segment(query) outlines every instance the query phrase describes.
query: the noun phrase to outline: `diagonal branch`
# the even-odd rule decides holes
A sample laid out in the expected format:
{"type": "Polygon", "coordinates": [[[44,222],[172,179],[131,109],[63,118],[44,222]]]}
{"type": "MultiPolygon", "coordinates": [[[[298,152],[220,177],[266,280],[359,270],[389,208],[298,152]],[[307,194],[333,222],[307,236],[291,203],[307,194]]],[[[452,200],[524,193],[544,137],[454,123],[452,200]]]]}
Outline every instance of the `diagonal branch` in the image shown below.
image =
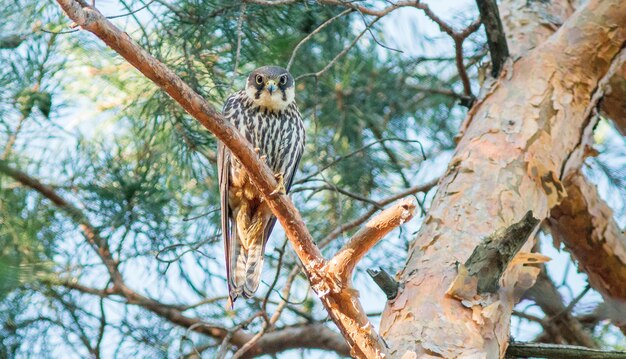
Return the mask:
{"type": "MultiPolygon", "coordinates": [[[[587,273],[591,285],[602,294],[608,303],[626,310],[626,254],[626,236],[620,229],[613,217],[612,211],[600,197],[596,188],[587,181],[581,173],[576,172],[564,181],[568,195],[558,207],[553,208],[551,212],[550,223],[553,236],[563,242],[574,258],[578,261],[579,267],[587,273]]],[[[626,331],[626,314],[619,318],[615,318],[615,322],[626,331]]]]}
{"type": "Polygon", "coordinates": [[[370,221],[350,239],[328,263],[328,269],[329,273],[335,273],[343,282],[348,283],[351,279],[353,271],[356,265],[370,249],[374,246],[388,233],[413,217],[416,206],[414,199],[405,199],[399,203],[381,212],[370,221]]]}
{"type": "Polygon", "coordinates": [[[147,77],[160,87],[221,141],[239,160],[249,175],[253,183],[264,197],[273,213],[281,223],[295,251],[303,265],[303,269],[315,291],[333,320],[350,346],[352,355],[359,357],[377,358],[383,356],[386,350],[384,343],[373,328],[362,308],[355,291],[351,289],[348,282],[339,281],[326,271],[326,263],[297,210],[287,195],[275,194],[276,182],[272,173],[234,126],[228,122],[197,93],[172,71],[135,43],[130,37],[115,26],[98,11],[81,0],[56,0],[70,18],[79,26],[93,33],[147,77]]]}
{"type": "Polygon", "coordinates": [[[283,226],[305,267],[321,259],[321,253],[316,246],[301,217],[288,196],[273,193],[277,184],[267,165],[260,161],[256,153],[233,125],[228,122],[198,94],[170,69],[162,63],[157,60],[137,44],[125,33],[116,27],[97,10],[88,6],[84,1],[64,0],[57,1],[71,19],[84,29],[94,33],[144,75],[160,87],[221,141],[226,145],[241,162],[260,192],[265,196],[270,207],[283,226]]]}
{"type": "Polygon", "coordinates": [[[563,299],[557,288],[547,273],[544,267],[540,273],[534,285],[524,295],[526,298],[531,299],[539,306],[547,317],[540,321],[545,331],[554,340],[553,343],[564,344],[581,345],[590,348],[597,348],[598,346],[594,340],[590,332],[584,328],[580,322],[563,303],[563,299]]]}

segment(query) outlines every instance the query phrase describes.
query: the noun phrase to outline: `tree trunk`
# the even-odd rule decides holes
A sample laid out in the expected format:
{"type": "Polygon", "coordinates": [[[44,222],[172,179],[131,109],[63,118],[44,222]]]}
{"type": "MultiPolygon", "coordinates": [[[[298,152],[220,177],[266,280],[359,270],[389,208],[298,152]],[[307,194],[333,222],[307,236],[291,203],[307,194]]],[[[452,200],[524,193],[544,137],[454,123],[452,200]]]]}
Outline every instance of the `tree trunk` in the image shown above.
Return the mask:
{"type": "MultiPolygon", "coordinates": [[[[382,316],[381,333],[389,344],[391,356],[408,358],[438,356],[449,358],[492,358],[503,357],[508,344],[510,316],[520,290],[530,287],[539,269],[518,264],[509,266],[500,281],[501,288],[494,293],[485,293],[457,300],[446,293],[457,275],[458,264],[466,261],[483,238],[518,221],[530,210],[536,218],[545,219],[567,194],[560,180],[581,166],[595,119],[592,114],[611,75],[619,69],[624,57],[623,47],[626,40],[626,2],[619,0],[595,0],[575,13],[555,34],[521,59],[507,67],[499,80],[470,111],[462,128],[460,141],[422,228],[412,244],[406,266],[399,274],[402,286],[396,299],[389,302],[382,316]]],[[[528,251],[532,245],[530,241],[522,250],[528,251]]]]}
{"type": "MultiPolygon", "coordinates": [[[[613,308],[615,313],[626,313],[626,271],[626,237],[620,230],[609,207],[599,196],[595,187],[586,180],[583,174],[578,171],[568,176],[563,182],[568,196],[560,205],[552,209],[550,221],[552,234],[559,243],[564,243],[567,249],[577,261],[580,269],[587,273],[592,287],[602,294],[606,302],[606,307],[613,308]]],[[[523,0],[504,0],[500,4],[507,36],[512,46],[512,57],[521,56],[544,41],[570,17],[578,4],[565,0],[555,0],[547,2],[530,2],[523,0]]],[[[614,121],[616,127],[622,134],[626,134],[626,64],[624,64],[609,81],[606,93],[599,104],[600,113],[614,121]]],[[[626,317],[615,315],[613,320],[626,334],[626,317]]]]}

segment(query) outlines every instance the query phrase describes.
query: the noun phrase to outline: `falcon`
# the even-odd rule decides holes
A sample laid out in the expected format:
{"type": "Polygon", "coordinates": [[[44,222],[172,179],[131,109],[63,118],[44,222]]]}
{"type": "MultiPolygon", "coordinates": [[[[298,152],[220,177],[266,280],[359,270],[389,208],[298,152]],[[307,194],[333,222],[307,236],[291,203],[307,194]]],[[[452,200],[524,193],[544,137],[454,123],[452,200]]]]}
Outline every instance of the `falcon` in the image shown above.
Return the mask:
{"type": "MultiPolygon", "coordinates": [[[[276,66],[264,66],[253,71],[248,77],[245,89],[233,94],[226,100],[223,110],[223,116],[238,129],[274,173],[279,183],[277,192],[288,193],[304,149],[305,141],[305,133],[302,119],[295,101],[295,80],[286,69],[276,66]]],[[[275,224],[276,220],[263,197],[253,185],[246,171],[238,160],[222,143],[218,143],[218,167],[221,204],[221,224],[225,247],[225,257],[230,303],[230,307],[241,293],[248,298],[252,296],[259,286],[263,264],[265,246],[275,224]]]]}

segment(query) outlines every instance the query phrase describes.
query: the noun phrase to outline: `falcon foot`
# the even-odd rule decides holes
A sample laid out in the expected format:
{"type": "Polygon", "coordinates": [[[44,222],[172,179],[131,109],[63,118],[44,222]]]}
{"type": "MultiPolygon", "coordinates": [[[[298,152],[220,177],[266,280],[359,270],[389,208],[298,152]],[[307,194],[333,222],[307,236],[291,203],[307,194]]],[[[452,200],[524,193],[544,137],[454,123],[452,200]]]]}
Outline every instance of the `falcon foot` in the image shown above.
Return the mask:
{"type": "Polygon", "coordinates": [[[282,173],[279,173],[275,174],[275,176],[276,180],[277,178],[278,183],[277,187],[271,193],[271,195],[280,194],[286,194],[286,189],[284,181],[284,177],[282,173]]]}

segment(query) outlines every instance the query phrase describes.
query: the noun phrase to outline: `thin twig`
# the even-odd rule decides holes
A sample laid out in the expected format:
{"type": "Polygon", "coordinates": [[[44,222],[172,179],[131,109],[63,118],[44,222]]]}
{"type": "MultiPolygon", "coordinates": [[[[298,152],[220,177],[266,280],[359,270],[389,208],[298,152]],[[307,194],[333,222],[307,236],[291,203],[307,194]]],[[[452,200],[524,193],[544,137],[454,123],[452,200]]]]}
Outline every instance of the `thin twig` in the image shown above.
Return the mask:
{"type": "MultiPolygon", "coordinates": [[[[421,142],[417,140],[411,140],[399,138],[384,138],[369,143],[345,155],[338,157],[331,162],[323,166],[315,172],[309,175],[304,178],[294,182],[294,185],[302,184],[308,181],[312,178],[320,174],[327,169],[346,159],[359,153],[377,144],[389,141],[396,141],[406,143],[418,143],[421,147],[421,142]]],[[[425,158],[424,152],[422,147],[422,154],[425,158]]]]}
{"type": "Polygon", "coordinates": [[[155,0],[152,0],[150,1],[144,5],[136,9],[124,14],[115,15],[111,16],[107,16],[108,19],[114,19],[129,16],[134,14],[144,9],[145,9],[152,4],[155,0]]]}
{"type": "MultiPolygon", "coordinates": [[[[355,228],[362,224],[377,212],[377,208],[371,208],[361,216],[349,222],[339,226],[333,230],[318,243],[322,248],[345,232],[355,228]]],[[[428,191],[434,187],[438,182],[440,178],[436,178],[426,183],[415,186],[396,194],[378,202],[383,206],[385,206],[397,200],[416,193],[428,191]]]]}
{"type": "Polygon", "coordinates": [[[293,50],[287,65],[286,70],[290,70],[294,60],[296,54],[302,45],[308,41],[314,36],[337,19],[354,11],[353,9],[347,9],[324,22],[300,41],[293,50]]]}
{"type": "Polygon", "coordinates": [[[243,32],[243,24],[245,16],[246,8],[246,2],[242,2],[240,9],[240,15],[238,19],[237,26],[237,46],[235,60],[233,70],[233,75],[232,82],[233,86],[238,74],[238,70],[240,59],[241,47],[243,32]]]}
{"type": "Polygon", "coordinates": [[[296,78],[296,82],[304,78],[311,77],[319,78],[327,71],[336,64],[338,60],[348,53],[356,44],[360,39],[375,23],[379,21],[383,17],[376,17],[371,23],[366,26],[366,28],[359,33],[354,40],[339,53],[323,68],[317,72],[313,73],[308,73],[301,75],[296,78]]]}

